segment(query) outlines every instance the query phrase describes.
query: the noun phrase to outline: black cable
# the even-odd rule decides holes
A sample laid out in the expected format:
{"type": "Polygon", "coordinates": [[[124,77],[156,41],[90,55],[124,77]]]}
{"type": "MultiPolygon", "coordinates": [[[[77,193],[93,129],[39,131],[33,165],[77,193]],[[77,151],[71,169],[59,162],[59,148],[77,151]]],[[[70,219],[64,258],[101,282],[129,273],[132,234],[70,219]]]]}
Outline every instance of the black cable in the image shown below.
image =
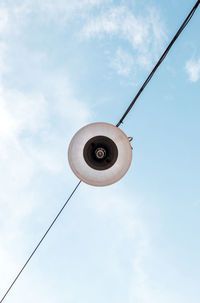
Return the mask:
{"type": "Polygon", "coordinates": [[[71,198],[77,189],[81,182],[80,180],[79,182],[76,186],[67,200],[58,213],[52,222],[35,248],[25,263],[21,269],[18,273],[8,289],[7,290],[1,300],[0,303],[2,303],[5,298],[10,291],[25,268],[35,253],[52,227],[60,215],[71,198]]]}
{"type": "Polygon", "coordinates": [[[134,98],[125,112],[119,121],[116,125],[118,128],[123,122],[123,121],[129,112],[132,108],[134,104],[142,92],[153,76],[159,66],[165,58],[167,55],[172,46],[175,42],[183,30],[189,22],[194,14],[197,8],[200,3],[200,0],[198,0],[186,18],[173,38],[162,55],[153,69],[149,75],[134,98]]]}

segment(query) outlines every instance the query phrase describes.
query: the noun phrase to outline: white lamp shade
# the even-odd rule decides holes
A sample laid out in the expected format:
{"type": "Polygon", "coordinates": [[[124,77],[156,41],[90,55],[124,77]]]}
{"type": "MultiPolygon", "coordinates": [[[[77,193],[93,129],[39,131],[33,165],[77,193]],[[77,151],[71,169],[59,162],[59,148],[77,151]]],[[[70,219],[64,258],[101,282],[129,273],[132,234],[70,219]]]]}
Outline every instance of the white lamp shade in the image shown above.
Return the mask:
{"type": "Polygon", "coordinates": [[[132,148],[128,138],[122,130],[111,124],[100,122],[87,125],[82,128],[73,136],[68,149],[68,159],[71,169],[78,178],[89,185],[98,186],[104,186],[112,184],[118,181],[125,175],[129,168],[132,160],[132,148]]]}

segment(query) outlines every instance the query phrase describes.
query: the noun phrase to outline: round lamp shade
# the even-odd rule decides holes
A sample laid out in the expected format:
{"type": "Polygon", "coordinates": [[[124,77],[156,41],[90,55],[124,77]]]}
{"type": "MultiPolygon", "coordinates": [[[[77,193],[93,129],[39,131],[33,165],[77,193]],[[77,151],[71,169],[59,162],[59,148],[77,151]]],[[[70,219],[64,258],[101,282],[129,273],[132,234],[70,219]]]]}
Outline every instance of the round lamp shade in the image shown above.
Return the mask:
{"type": "Polygon", "coordinates": [[[111,124],[100,122],[87,125],[80,129],[73,137],[70,143],[68,151],[68,158],[70,166],[75,175],[81,180],[86,183],[95,186],[104,186],[112,184],[120,180],[125,175],[129,168],[132,160],[132,148],[128,138],[122,130],[111,124]]]}

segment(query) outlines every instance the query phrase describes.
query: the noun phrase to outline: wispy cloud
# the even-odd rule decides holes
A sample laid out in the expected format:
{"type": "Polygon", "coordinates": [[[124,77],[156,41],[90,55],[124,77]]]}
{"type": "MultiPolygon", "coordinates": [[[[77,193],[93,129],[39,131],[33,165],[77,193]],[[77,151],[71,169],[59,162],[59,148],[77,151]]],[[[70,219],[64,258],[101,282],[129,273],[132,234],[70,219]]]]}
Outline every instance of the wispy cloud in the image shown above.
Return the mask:
{"type": "Polygon", "coordinates": [[[200,58],[198,59],[190,59],[190,60],[186,62],[185,68],[187,73],[188,73],[189,79],[192,82],[197,82],[200,78],[200,58]]]}
{"type": "Polygon", "coordinates": [[[112,6],[95,17],[90,17],[86,22],[81,32],[81,37],[84,39],[92,39],[98,38],[102,39],[112,37],[119,39],[122,43],[127,42],[130,48],[129,54],[122,48],[118,49],[114,58],[112,61],[112,66],[120,73],[118,74],[128,75],[132,68],[128,68],[126,62],[129,61],[131,66],[133,62],[143,68],[148,68],[152,65],[152,60],[156,58],[160,52],[162,45],[166,38],[166,33],[164,25],[159,15],[158,11],[154,8],[146,8],[146,16],[135,13],[126,6],[120,6],[112,6]],[[123,64],[125,68],[122,68],[123,64]],[[131,50],[132,56],[130,53],[131,50]]]}
{"type": "Polygon", "coordinates": [[[142,14],[130,8],[129,5],[119,4],[116,5],[112,0],[107,1],[103,0],[89,0],[68,2],[61,0],[55,2],[51,0],[42,2],[37,0],[36,1],[24,0],[15,5],[3,9],[2,29],[8,21],[8,14],[12,18],[13,26],[12,30],[17,31],[15,24],[24,25],[30,21],[30,16],[34,15],[36,18],[45,23],[55,22],[57,25],[66,27],[71,21],[78,20],[78,27],[76,27],[76,32],[72,33],[76,38],[86,39],[105,39],[112,38],[117,39],[121,45],[116,51],[112,51],[112,55],[110,55],[110,65],[119,75],[128,76],[137,66],[142,69],[149,69],[154,61],[161,52],[163,44],[166,39],[166,29],[158,11],[155,7],[145,6],[142,14]],[[129,60],[129,68],[127,63],[129,60]]]}
{"type": "Polygon", "coordinates": [[[120,75],[125,75],[123,76],[129,75],[132,69],[134,64],[134,60],[132,55],[124,50],[120,48],[116,51],[116,54],[112,61],[111,62],[111,67],[120,75]]]}
{"type": "MultiPolygon", "coordinates": [[[[33,55],[27,48],[26,65],[31,66],[31,57],[35,57],[34,62],[40,75],[40,87],[28,89],[8,85],[8,79],[16,80],[20,72],[20,68],[14,74],[10,56],[13,45],[9,34],[23,36],[24,16],[30,13],[30,9],[24,1],[21,6],[9,7],[9,3],[0,8],[0,33],[1,37],[0,48],[0,160],[0,182],[1,186],[0,197],[0,205],[1,209],[0,216],[0,236],[1,240],[0,251],[0,275],[1,293],[5,290],[12,278],[19,268],[19,263],[25,261],[27,244],[32,236],[27,234],[32,225],[27,223],[36,209],[43,206],[42,198],[49,191],[48,178],[52,175],[62,177],[71,173],[67,168],[67,140],[69,141],[72,132],[84,124],[88,123],[91,116],[91,111],[85,103],[77,97],[66,71],[64,75],[57,70],[50,71],[41,66],[44,59],[40,52],[33,55]],[[38,178],[42,178],[43,186],[39,190],[38,178]]],[[[67,181],[70,185],[72,177],[67,181]]],[[[26,81],[20,73],[21,79],[26,81]]]]}
{"type": "MultiPolygon", "coordinates": [[[[81,18],[85,18],[92,9],[101,7],[103,5],[112,2],[112,0],[81,0],[83,1],[76,0],[72,1],[58,0],[59,1],[47,0],[42,2],[38,0],[33,1],[31,0],[22,0],[15,3],[11,4],[4,1],[3,3],[5,8],[8,8],[9,12],[18,23],[24,24],[24,22],[28,22],[29,17],[34,13],[36,18],[45,23],[54,22],[58,25],[65,26],[67,22],[78,16],[81,18]]],[[[4,20],[6,16],[4,13],[4,20]]]]}
{"type": "Polygon", "coordinates": [[[9,21],[9,19],[8,12],[6,8],[2,6],[0,6],[0,33],[3,33],[6,29],[8,25],[9,21]]]}

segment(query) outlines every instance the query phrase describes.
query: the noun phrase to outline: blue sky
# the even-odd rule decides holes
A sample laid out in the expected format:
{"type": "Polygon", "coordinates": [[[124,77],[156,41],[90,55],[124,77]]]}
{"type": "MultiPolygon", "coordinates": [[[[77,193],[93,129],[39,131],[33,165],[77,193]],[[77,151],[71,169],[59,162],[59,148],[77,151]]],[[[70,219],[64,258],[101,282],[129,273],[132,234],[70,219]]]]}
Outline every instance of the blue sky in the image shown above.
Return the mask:
{"type": "MultiPolygon", "coordinates": [[[[194,4],[191,0],[148,1],[76,0],[70,2],[65,0],[20,0],[16,1],[2,0],[0,6],[0,185],[0,296],[2,296],[12,280],[78,181],[71,171],[67,162],[67,147],[75,131],[87,123],[102,121],[116,124],[156,61],[194,4]]],[[[126,119],[121,129],[129,136],[133,136],[133,162],[126,176],[116,184],[102,188],[95,188],[82,183],[62,215],[8,296],[4,302],[91,303],[95,302],[136,303],[186,303],[197,303],[200,299],[199,223],[200,197],[199,173],[200,169],[199,117],[200,107],[199,99],[200,85],[200,43],[198,30],[200,26],[199,9],[126,119]]]]}

